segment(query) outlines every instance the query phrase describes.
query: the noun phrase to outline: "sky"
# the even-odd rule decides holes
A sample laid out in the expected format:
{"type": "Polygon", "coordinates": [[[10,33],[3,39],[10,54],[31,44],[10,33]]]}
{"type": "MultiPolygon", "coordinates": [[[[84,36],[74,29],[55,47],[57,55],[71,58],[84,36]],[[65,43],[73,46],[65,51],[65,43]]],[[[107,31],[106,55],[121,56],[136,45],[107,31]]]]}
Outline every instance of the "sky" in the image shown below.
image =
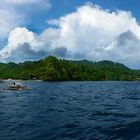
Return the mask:
{"type": "Polygon", "coordinates": [[[0,2],[0,62],[20,62],[32,60],[37,60],[45,57],[49,55],[53,55],[59,58],[79,60],[86,59],[94,61],[109,60],[116,62],[122,63],[131,68],[136,69],[140,69],[140,18],[139,9],[140,1],[138,0],[78,0],[5,0],[0,2]]]}

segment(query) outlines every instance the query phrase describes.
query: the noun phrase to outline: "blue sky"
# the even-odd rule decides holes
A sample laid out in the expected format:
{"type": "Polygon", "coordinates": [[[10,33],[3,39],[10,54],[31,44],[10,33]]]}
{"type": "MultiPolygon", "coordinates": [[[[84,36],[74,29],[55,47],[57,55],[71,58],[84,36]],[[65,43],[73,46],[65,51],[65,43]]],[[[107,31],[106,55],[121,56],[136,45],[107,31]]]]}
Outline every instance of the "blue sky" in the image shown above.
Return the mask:
{"type": "Polygon", "coordinates": [[[49,55],[54,55],[60,58],[71,59],[88,59],[94,61],[99,61],[104,59],[122,63],[126,65],[131,68],[140,68],[140,25],[140,20],[139,9],[140,1],[138,0],[118,0],[6,0],[0,2],[0,23],[1,27],[0,34],[0,62],[10,62],[8,61],[20,62],[30,60],[36,60],[49,55]]]}
{"type": "MultiPolygon", "coordinates": [[[[31,21],[28,25],[27,27],[31,30],[36,31],[34,32],[39,32],[41,31],[48,26],[50,26],[44,22],[48,19],[58,18],[72,12],[76,10],[76,8],[83,5],[87,2],[91,2],[91,3],[100,5],[103,8],[111,10],[118,10],[116,9],[122,10],[131,11],[134,17],[136,17],[136,18],[139,23],[140,19],[139,8],[140,2],[139,0],[135,0],[135,3],[134,0],[99,0],[88,0],[90,1],[84,0],[50,0],[51,6],[52,7],[48,10],[40,10],[40,6],[38,10],[34,9],[34,8],[31,10],[35,11],[30,15],[31,21]],[[40,28],[39,26],[40,24],[40,28]]],[[[24,6],[23,9],[24,11],[24,6]]]]}

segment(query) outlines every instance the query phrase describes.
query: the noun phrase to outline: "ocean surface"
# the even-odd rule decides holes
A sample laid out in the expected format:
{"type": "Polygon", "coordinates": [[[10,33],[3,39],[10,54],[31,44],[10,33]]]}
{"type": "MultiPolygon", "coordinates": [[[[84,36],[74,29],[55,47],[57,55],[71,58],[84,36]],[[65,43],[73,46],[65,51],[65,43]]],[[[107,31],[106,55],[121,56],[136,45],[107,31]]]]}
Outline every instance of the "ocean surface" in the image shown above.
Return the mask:
{"type": "Polygon", "coordinates": [[[11,83],[7,81],[4,83],[0,83],[0,140],[140,140],[140,82],[115,82],[110,81],[104,82],[56,82],[22,81],[17,81],[29,86],[33,89],[29,91],[14,91],[6,90],[11,83]]]}

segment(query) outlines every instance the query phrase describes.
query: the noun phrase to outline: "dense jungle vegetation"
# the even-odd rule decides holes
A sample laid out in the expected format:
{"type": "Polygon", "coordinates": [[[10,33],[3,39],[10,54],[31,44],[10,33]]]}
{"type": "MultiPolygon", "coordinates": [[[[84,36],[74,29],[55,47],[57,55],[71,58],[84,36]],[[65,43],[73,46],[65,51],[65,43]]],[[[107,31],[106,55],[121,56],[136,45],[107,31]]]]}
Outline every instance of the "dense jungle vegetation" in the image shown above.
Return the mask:
{"type": "Polygon", "coordinates": [[[94,62],[86,60],[77,61],[73,61],[69,60],[59,59],[53,56],[49,56],[45,58],[38,61],[29,61],[22,63],[17,64],[11,62],[6,64],[4,63],[0,63],[0,78],[3,79],[15,79],[30,80],[34,80],[39,79],[37,80],[52,81],[68,81],[72,80],[77,81],[88,80],[92,81],[105,80],[140,80],[140,70],[134,70],[130,69],[124,65],[119,63],[115,63],[111,61],[106,61],[106,60],[98,62],[94,62]]]}

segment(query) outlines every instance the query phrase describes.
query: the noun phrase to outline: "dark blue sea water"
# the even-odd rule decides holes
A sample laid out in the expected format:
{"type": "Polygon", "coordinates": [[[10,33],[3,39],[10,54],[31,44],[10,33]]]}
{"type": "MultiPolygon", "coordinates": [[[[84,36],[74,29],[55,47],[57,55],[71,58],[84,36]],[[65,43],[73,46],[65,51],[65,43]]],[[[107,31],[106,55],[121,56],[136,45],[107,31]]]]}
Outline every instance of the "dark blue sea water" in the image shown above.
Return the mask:
{"type": "Polygon", "coordinates": [[[0,85],[0,140],[97,140],[140,140],[140,82],[73,82],[42,82],[20,81],[20,82],[28,85],[33,89],[30,91],[16,91],[2,90],[11,83],[2,83],[0,85]]]}

